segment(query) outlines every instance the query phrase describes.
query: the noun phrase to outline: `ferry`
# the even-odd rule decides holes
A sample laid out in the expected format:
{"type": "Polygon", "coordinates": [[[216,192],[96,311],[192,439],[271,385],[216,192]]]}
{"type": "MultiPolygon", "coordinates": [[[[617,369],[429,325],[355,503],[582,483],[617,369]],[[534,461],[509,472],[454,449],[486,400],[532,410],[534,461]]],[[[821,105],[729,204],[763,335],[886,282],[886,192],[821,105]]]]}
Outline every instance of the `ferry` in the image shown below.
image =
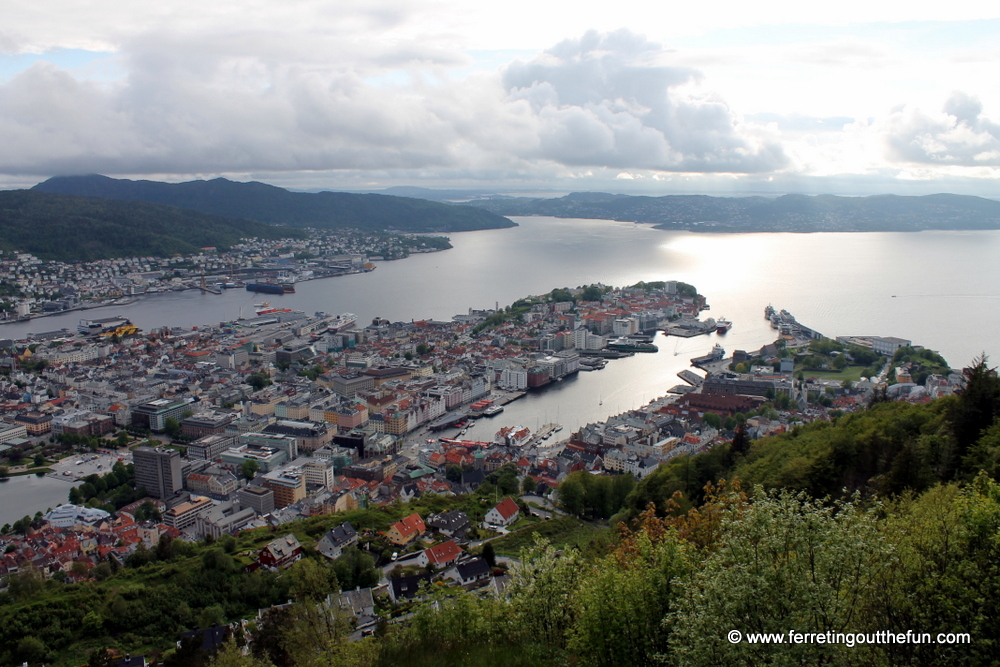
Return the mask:
{"type": "Polygon", "coordinates": [[[722,317],[716,323],[716,332],[719,334],[724,334],[730,330],[732,326],[732,322],[722,317]]]}
{"type": "Polygon", "coordinates": [[[486,416],[494,416],[504,411],[504,407],[500,405],[494,405],[485,409],[483,413],[486,416]]]}

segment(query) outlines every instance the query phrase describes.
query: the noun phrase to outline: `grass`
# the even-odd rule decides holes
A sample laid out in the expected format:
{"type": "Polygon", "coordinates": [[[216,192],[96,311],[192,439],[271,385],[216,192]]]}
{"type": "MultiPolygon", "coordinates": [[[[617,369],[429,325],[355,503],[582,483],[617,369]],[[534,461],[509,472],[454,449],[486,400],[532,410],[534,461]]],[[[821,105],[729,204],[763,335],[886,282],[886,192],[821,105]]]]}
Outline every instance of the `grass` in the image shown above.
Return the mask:
{"type": "Polygon", "coordinates": [[[800,371],[805,378],[827,379],[856,382],[859,381],[865,368],[864,366],[849,366],[841,371],[831,370],[812,370],[806,369],[796,366],[794,373],[797,377],[800,371]]]}
{"type": "Polygon", "coordinates": [[[541,521],[522,529],[491,541],[495,551],[499,556],[518,557],[522,548],[533,546],[536,536],[544,538],[556,547],[563,548],[574,546],[582,550],[586,550],[593,546],[606,544],[610,537],[610,529],[596,527],[592,524],[570,517],[563,517],[554,519],[541,521]]]}

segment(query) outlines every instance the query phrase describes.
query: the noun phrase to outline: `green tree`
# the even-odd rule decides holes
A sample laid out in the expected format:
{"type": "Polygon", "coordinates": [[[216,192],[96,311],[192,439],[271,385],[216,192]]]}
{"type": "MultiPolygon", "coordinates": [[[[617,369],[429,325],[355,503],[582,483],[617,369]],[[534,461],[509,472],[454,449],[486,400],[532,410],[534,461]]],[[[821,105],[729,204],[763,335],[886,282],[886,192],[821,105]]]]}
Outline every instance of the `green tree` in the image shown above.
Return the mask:
{"type": "Polygon", "coordinates": [[[259,465],[257,461],[252,459],[247,459],[241,465],[241,473],[246,480],[249,481],[253,479],[259,469],[259,465]]]}
{"type": "Polygon", "coordinates": [[[521,486],[521,490],[522,494],[527,495],[534,494],[537,490],[537,482],[530,475],[526,475],[522,481],[521,486]]]}
{"type": "Polygon", "coordinates": [[[225,614],[222,605],[213,605],[204,608],[199,614],[198,619],[199,628],[205,629],[222,625],[225,621],[225,614]]]}
{"type": "Polygon", "coordinates": [[[177,419],[168,416],[164,423],[164,432],[172,438],[175,438],[181,434],[181,426],[177,419]]]}
{"type": "Polygon", "coordinates": [[[865,648],[832,644],[771,644],[731,643],[724,638],[734,629],[744,633],[787,633],[791,627],[800,632],[855,632],[867,629],[858,625],[856,611],[875,580],[875,573],[888,564],[893,549],[881,539],[875,522],[880,507],[864,509],[854,502],[825,503],[789,493],[766,494],[759,486],[750,505],[733,505],[723,518],[718,548],[703,560],[700,570],[682,583],[676,608],[668,615],[672,658],[681,664],[743,665],[748,664],[839,664],[866,660],[865,648]]]}
{"type": "Polygon", "coordinates": [[[450,464],[446,466],[445,475],[447,480],[457,483],[461,482],[463,471],[460,465],[454,464],[450,464]]]}
{"type": "Polygon", "coordinates": [[[717,414],[710,412],[706,412],[702,417],[703,423],[713,428],[718,429],[722,427],[722,421],[721,417],[717,414]]]}
{"type": "Polygon", "coordinates": [[[45,457],[41,453],[34,455],[33,461],[33,465],[37,468],[41,467],[45,465],[45,457]]]}

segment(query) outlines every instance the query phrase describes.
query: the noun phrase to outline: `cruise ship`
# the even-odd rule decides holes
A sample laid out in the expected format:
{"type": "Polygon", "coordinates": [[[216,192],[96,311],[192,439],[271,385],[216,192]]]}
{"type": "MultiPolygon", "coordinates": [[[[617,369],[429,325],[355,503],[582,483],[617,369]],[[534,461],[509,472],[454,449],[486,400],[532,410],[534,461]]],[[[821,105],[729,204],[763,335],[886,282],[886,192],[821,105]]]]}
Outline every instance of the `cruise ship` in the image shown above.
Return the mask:
{"type": "Polygon", "coordinates": [[[351,313],[342,313],[332,319],[328,327],[328,331],[332,333],[338,332],[353,326],[356,322],[357,316],[351,313]]]}

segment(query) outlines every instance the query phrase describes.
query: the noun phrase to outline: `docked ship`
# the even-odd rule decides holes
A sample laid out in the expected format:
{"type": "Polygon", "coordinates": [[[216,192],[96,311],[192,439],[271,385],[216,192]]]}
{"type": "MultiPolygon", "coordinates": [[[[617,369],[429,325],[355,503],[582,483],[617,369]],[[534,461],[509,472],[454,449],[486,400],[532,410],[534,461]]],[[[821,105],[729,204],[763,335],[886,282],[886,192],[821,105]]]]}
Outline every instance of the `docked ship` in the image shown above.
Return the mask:
{"type": "Polygon", "coordinates": [[[504,407],[501,405],[493,405],[487,408],[482,412],[486,416],[494,416],[504,411],[504,407]]]}
{"type": "Polygon", "coordinates": [[[351,313],[343,313],[333,318],[328,327],[328,331],[332,333],[336,333],[353,326],[356,322],[357,316],[351,313]]]}
{"type": "Polygon", "coordinates": [[[294,285],[288,284],[281,284],[265,282],[249,282],[245,284],[246,291],[269,294],[282,294],[288,292],[294,292],[294,285]],[[292,289],[286,289],[286,287],[290,288],[292,289]]]}
{"type": "Polygon", "coordinates": [[[730,330],[732,326],[732,322],[723,317],[716,322],[716,332],[719,334],[725,334],[730,330]]]}
{"type": "Polygon", "coordinates": [[[627,352],[658,352],[658,347],[653,344],[636,341],[625,337],[621,337],[607,344],[608,349],[627,352]]]}
{"type": "Polygon", "coordinates": [[[285,308],[278,308],[271,305],[267,300],[262,303],[253,305],[257,316],[261,316],[274,313],[283,312],[292,312],[291,309],[285,308]]]}

